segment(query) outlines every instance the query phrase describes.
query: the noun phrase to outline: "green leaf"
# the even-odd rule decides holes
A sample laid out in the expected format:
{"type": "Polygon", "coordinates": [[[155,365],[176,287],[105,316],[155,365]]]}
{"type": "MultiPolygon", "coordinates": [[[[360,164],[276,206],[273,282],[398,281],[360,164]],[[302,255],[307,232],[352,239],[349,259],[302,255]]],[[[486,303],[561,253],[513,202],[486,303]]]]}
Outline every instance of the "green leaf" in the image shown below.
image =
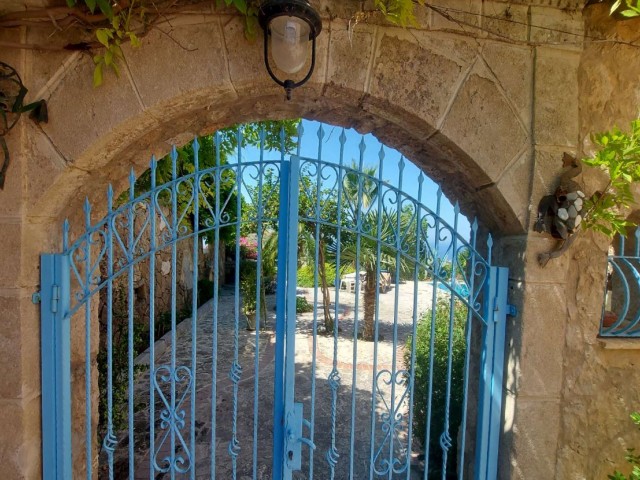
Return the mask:
{"type": "Polygon", "coordinates": [[[233,4],[236,8],[238,10],[244,15],[246,15],[247,11],[247,7],[246,0],[233,0],[233,4]]]}
{"type": "Polygon", "coordinates": [[[109,48],[110,39],[112,38],[112,34],[111,34],[110,30],[102,28],[97,30],[96,31],[96,37],[98,40],[104,47],[109,48]]]}
{"type": "Polygon", "coordinates": [[[110,20],[112,20],[114,16],[112,7],[109,1],[107,0],[95,0],[101,12],[110,20]]]}
{"type": "Polygon", "coordinates": [[[101,85],[103,81],[103,63],[98,63],[95,68],[94,70],[93,79],[93,87],[97,87],[101,85]]]}
{"type": "Polygon", "coordinates": [[[623,16],[628,18],[640,16],[640,12],[637,11],[632,9],[628,9],[621,12],[620,12],[623,16]]]}
{"type": "Polygon", "coordinates": [[[75,0],[66,0],[67,6],[71,8],[75,6],[76,4],[75,0]]]}
{"type": "Polygon", "coordinates": [[[622,2],[622,0],[616,0],[610,9],[610,14],[612,14],[616,12],[620,7],[622,2]]]}
{"type": "Polygon", "coordinates": [[[137,37],[135,33],[131,32],[128,33],[130,39],[130,43],[132,47],[139,47],[141,46],[141,42],[139,38],[137,37]]]}
{"type": "Polygon", "coordinates": [[[95,12],[96,4],[96,0],[84,0],[91,13],[93,13],[95,12]]]}

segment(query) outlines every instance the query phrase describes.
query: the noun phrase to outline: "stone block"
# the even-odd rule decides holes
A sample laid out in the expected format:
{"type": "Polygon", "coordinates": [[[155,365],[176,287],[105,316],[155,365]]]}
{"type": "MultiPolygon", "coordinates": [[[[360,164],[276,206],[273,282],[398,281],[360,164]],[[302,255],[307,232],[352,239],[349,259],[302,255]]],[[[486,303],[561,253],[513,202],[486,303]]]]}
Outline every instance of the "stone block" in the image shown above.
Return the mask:
{"type": "Polygon", "coordinates": [[[8,372],[0,377],[0,399],[16,399],[21,398],[23,377],[21,374],[21,347],[22,333],[20,323],[21,319],[20,314],[20,289],[9,289],[0,291],[0,351],[3,353],[0,359],[2,371],[8,372]]]}
{"type": "MultiPolygon", "coordinates": [[[[10,158],[10,163],[6,173],[4,187],[0,192],[0,217],[19,217],[23,209],[23,200],[24,196],[23,187],[23,175],[25,171],[25,157],[22,151],[22,147],[21,136],[24,122],[30,122],[25,114],[5,138],[7,142],[7,146],[10,158]]],[[[4,153],[0,150],[0,168],[4,162],[4,153]]]]}
{"type": "Polygon", "coordinates": [[[14,479],[21,479],[26,478],[23,462],[21,456],[25,440],[24,433],[24,414],[22,401],[18,400],[4,401],[0,401],[0,423],[3,427],[4,434],[0,443],[0,465],[2,465],[2,474],[3,478],[14,479]]]}
{"type": "Polygon", "coordinates": [[[329,61],[327,75],[327,87],[330,92],[334,85],[338,87],[352,90],[354,95],[364,92],[368,78],[368,71],[374,47],[375,29],[367,25],[352,26],[352,32],[348,31],[348,23],[334,21],[331,25],[329,53],[329,61]]]}
{"type": "Polygon", "coordinates": [[[63,33],[53,30],[48,26],[32,26],[26,29],[25,43],[36,45],[44,45],[48,47],[57,47],[57,49],[41,50],[36,49],[29,51],[26,64],[27,66],[23,80],[29,91],[27,99],[33,101],[43,98],[47,100],[63,78],[67,70],[73,70],[75,63],[86,54],[82,52],[65,50],[64,46],[69,44],[90,41],[94,39],[91,33],[84,32],[79,29],[68,28],[63,33]]]}
{"type": "Polygon", "coordinates": [[[443,124],[442,133],[452,140],[480,165],[492,181],[497,181],[509,163],[518,156],[527,142],[527,134],[519,123],[515,114],[493,82],[474,73],[468,78],[460,89],[443,124]]]}
{"type": "MultiPolygon", "coordinates": [[[[157,105],[162,105],[162,115],[168,115],[164,110],[177,98],[192,94],[196,102],[203,102],[198,93],[213,88],[226,89],[233,95],[230,81],[223,34],[217,19],[209,23],[194,25],[161,26],[151,31],[142,41],[142,46],[138,48],[125,48],[125,55],[135,84],[145,107],[151,108],[157,105]],[[171,76],[171,81],[161,81],[171,71],[180,73],[171,76]],[[171,30],[163,33],[159,30],[171,30]]],[[[179,108],[185,108],[182,101],[179,108]]]]}
{"type": "Polygon", "coordinates": [[[19,285],[19,281],[21,270],[22,232],[21,224],[17,221],[9,223],[0,221],[0,231],[2,231],[2,235],[0,235],[0,252],[3,252],[3,264],[0,270],[0,288],[14,288],[19,285]]]}
{"type": "Polygon", "coordinates": [[[504,431],[500,450],[498,478],[518,480],[545,480],[559,478],[555,475],[556,469],[556,454],[560,429],[560,406],[558,400],[537,400],[508,397],[506,403],[512,405],[513,409],[509,413],[512,418],[505,418],[505,424],[511,426],[504,431]]]}
{"type": "Polygon", "coordinates": [[[578,141],[579,132],[578,127],[578,102],[577,73],[580,56],[573,52],[543,48],[538,48],[535,69],[535,89],[534,93],[535,113],[535,142],[539,145],[549,145],[575,147],[578,141]]]}
{"type": "MultiPolygon", "coordinates": [[[[92,82],[94,65],[90,58],[84,58],[68,70],[49,100],[49,123],[41,125],[57,149],[68,161],[72,161],[86,151],[90,147],[104,142],[109,135],[115,135],[117,127],[127,120],[141,113],[141,106],[131,85],[124,74],[119,80],[113,75],[105,73],[103,85],[99,87],[99,93],[95,92],[92,82]]],[[[120,132],[119,143],[125,142],[127,137],[135,134],[137,128],[144,128],[138,120],[135,126],[131,126],[120,132]]],[[[91,169],[96,167],[89,165],[77,165],[81,168],[91,169]]],[[[90,162],[96,162],[93,157],[90,162]]]]}
{"type": "Polygon", "coordinates": [[[25,129],[27,137],[23,159],[26,165],[25,171],[27,191],[26,196],[27,208],[30,209],[37,205],[43,195],[45,195],[43,203],[51,203],[51,199],[46,196],[47,191],[66,168],[65,160],[60,156],[46,136],[40,129],[33,125],[26,125],[25,129]]]}
{"type": "Polygon", "coordinates": [[[529,223],[530,211],[530,178],[533,160],[530,150],[527,146],[522,154],[508,168],[497,183],[497,188],[502,194],[509,205],[516,215],[525,232],[529,223]]]}
{"type": "Polygon", "coordinates": [[[424,47],[415,41],[384,34],[381,38],[372,73],[370,92],[372,96],[385,99],[389,103],[419,117],[436,126],[446,110],[449,100],[454,93],[464,68],[458,61],[428,47],[424,47]]]}
{"type": "Polygon", "coordinates": [[[584,23],[581,10],[566,10],[552,7],[538,6],[531,6],[530,17],[531,28],[530,35],[530,41],[534,43],[545,45],[565,45],[577,49],[581,49],[584,36],[584,23]]]}
{"type": "Polygon", "coordinates": [[[514,107],[522,123],[529,131],[531,127],[531,114],[533,79],[533,52],[531,48],[521,47],[500,42],[488,42],[483,46],[482,56],[508,99],[514,107]]]}
{"type": "Polygon", "coordinates": [[[480,27],[481,19],[481,3],[473,0],[436,0],[429,3],[432,7],[431,20],[431,28],[434,30],[445,30],[462,31],[466,33],[476,31],[480,27]]]}
{"type": "Polygon", "coordinates": [[[495,38],[499,40],[526,41],[528,32],[528,6],[502,2],[498,1],[486,1],[482,3],[483,12],[482,25],[484,31],[488,33],[489,38],[495,38]]]}
{"type": "Polygon", "coordinates": [[[518,288],[511,291],[511,301],[522,304],[522,310],[514,321],[514,329],[510,334],[511,341],[507,372],[508,382],[519,396],[546,397],[555,396],[559,397],[562,388],[566,317],[566,298],[564,285],[545,285],[524,283],[524,288],[518,288]],[[521,299],[515,298],[518,294],[522,295],[521,299]]]}
{"type": "Polygon", "coordinates": [[[40,397],[41,391],[41,355],[40,306],[32,302],[31,296],[37,289],[37,287],[23,289],[20,301],[20,336],[21,366],[20,375],[22,382],[22,388],[21,397],[27,402],[40,397]]]}

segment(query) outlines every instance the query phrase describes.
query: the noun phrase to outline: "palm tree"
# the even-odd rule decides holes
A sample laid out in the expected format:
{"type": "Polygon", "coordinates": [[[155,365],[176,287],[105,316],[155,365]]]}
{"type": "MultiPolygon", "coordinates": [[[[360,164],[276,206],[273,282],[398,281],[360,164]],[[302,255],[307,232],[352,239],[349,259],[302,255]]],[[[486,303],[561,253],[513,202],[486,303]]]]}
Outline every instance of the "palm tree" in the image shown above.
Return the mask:
{"type": "MultiPolygon", "coordinates": [[[[342,217],[344,225],[357,226],[360,219],[360,225],[355,233],[348,234],[341,238],[340,245],[335,241],[329,248],[333,264],[336,264],[338,249],[340,254],[340,269],[347,267],[364,270],[366,274],[363,297],[364,309],[362,339],[369,341],[374,341],[376,290],[379,284],[378,272],[380,267],[395,271],[398,257],[396,249],[388,246],[394,244],[393,238],[396,234],[390,219],[400,214],[396,212],[387,212],[379,217],[377,205],[380,200],[379,195],[378,183],[375,179],[376,167],[366,167],[361,170],[354,162],[349,172],[345,174],[343,182],[343,197],[346,204],[343,208],[342,217]],[[362,234],[366,232],[379,237],[373,238],[362,234]]],[[[409,272],[410,266],[404,257],[400,257],[399,267],[402,274],[409,272]]],[[[402,219],[407,217],[400,215],[401,224],[407,223],[402,219]]]]}

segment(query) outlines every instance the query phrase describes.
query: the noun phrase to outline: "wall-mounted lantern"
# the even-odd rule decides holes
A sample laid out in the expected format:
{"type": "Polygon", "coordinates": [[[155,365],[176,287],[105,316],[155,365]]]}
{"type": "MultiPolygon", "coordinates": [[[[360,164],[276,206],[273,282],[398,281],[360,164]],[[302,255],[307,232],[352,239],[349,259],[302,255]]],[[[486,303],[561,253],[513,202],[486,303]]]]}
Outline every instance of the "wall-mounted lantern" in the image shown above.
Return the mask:
{"type": "Polygon", "coordinates": [[[322,23],[319,15],[307,0],[266,0],[260,5],[259,22],[264,32],[264,58],[266,67],[269,74],[274,81],[285,89],[288,101],[290,100],[292,90],[306,83],[312,75],[315,66],[316,46],[316,38],[322,30],[322,23]],[[311,60],[310,67],[305,77],[299,81],[288,79],[282,80],[273,72],[269,58],[269,51],[278,70],[290,75],[296,74],[304,67],[307,62],[310,41],[312,45],[311,60]]]}

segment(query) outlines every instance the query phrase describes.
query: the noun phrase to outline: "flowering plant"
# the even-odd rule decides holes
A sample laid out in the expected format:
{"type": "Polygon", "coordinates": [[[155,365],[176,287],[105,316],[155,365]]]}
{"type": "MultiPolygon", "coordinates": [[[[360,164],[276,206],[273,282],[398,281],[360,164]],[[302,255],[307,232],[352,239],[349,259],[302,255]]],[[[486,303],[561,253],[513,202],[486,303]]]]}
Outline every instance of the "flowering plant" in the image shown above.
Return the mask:
{"type": "Polygon", "coordinates": [[[256,260],[258,255],[257,248],[257,242],[246,237],[240,237],[240,244],[241,258],[253,260],[256,260]]]}

